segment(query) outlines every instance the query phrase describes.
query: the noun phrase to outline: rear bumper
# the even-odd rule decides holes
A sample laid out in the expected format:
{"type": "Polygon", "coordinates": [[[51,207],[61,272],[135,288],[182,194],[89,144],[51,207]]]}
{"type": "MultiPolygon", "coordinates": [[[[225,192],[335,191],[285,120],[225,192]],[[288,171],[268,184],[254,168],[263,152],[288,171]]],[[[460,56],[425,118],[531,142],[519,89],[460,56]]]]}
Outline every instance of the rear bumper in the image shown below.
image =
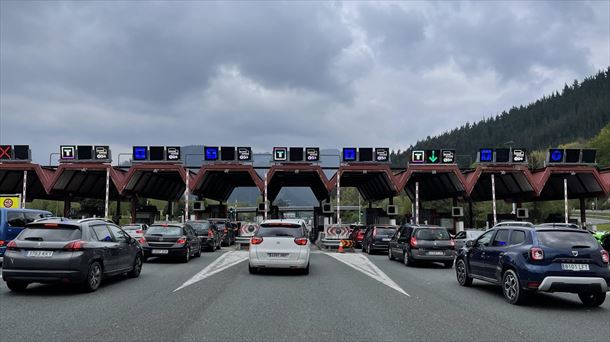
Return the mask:
{"type": "Polygon", "coordinates": [[[537,291],[548,292],[569,292],[573,293],[594,292],[608,292],[608,284],[605,279],[597,277],[584,277],[554,276],[550,276],[544,278],[537,291]]]}
{"type": "Polygon", "coordinates": [[[375,242],[370,245],[370,249],[378,251],[383,250],[387,251],[389,248],[389,242],[375,242]]]}
{"type": "Polygon", "coordinates": [[[236,243],[240,244],[241,245],[249,245],[251,237],[245,237],[240,236],[236,237],[236,243]]]}
{"type": "Polygon", "coordinates": [[[200,238],[200,243],[202,247],[215,247],[215,241],[214,239],[210,239],[206,237],[204,238],[200,238]]]}
{"type": "Polygon", "coordinates": [[[80,271],[70,270],[25,270],[3,269],[2,274],[3,281],[15,281],[13,280],[32,282],[45,283],[68,282],[85,282],[86,274],[80,271]]]}
{"type": "Polygon", "coordinates": [[[185,256],[186,254],[186,249],[185,247],[177,248],[172,248],[152,247],[142,247],[144,253],[144,257],[148,258],[149,257],[172,257],[185,256]],[[153,250],[166,250],[169,252],[166,254],[157,254],[153,253],[153,250]]]}
{"type": "Polygon", "coordinates": [[[454,256],[450,256],[444,255],[445,256],[429,255],[412,255],[412,259],[424,261],[453,261],[455,257],[454,256]]]}
{"type": "Polygon", "coordinates": [[[282,259],[274,260],[260,260],[252,257],[249,261],[250,267],[265,268],[306,268],[309,263],[309,258],[301,258],[293,260],[280,260],[282,259]]]}

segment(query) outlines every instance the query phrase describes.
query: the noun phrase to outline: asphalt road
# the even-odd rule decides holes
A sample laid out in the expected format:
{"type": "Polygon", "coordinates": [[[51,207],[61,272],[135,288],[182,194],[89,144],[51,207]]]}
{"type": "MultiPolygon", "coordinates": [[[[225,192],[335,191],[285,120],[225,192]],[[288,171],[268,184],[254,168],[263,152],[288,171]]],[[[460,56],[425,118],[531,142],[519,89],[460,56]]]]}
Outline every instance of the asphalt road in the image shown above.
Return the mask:
{"type": "MultiPolygon", "coordinates": [[[[382,255],[366,256],[372,263],[362,265],[358,255],[348,255],[346,260],[358,261],[352,266],[318,251],[311,255],[311,273],[307,276],[283,272],[250,275],[244,261],[231,266],[222,262],[230,259],[226,251],[205,254],[187,264],[153,260],[145,264],[140,279],[113,278],[107,280],[97,292],[88,294],[58,285],[31,285],[24,294],[11,293],[0,281],[0,339],[7,341],[80,341],[199,340],[222,341],[228,340],[285,341],[443,340],[487,341],[510,340],[561,341],[608,341],[610,334],[610,299],[600,308],[591,309],[583,307],[575,294],[544,294],[536,296],[528,306],[512,306],[505,302],[499,288],[476,281],[472,288],[461,288],[455,281],[454,270],[432,265],[409,268],[382,255]],[[199,273],[198,279],[204,278],[173,292],[199,273]],[[206,277],[200,275],[203,269],[218,272],[206,277]],[[365,267],[368,275],[356,269],[365,267]]],[[[244,254],[233,254],[238,262],[244,254]]]]}

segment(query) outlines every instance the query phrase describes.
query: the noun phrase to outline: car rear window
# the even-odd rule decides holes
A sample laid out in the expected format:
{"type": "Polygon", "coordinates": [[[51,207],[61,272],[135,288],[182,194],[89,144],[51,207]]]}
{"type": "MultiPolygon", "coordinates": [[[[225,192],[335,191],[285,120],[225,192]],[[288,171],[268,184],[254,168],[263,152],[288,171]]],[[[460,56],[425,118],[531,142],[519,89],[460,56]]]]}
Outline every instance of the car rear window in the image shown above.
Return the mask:
{"type": "Polygon", "coordinates": [[[379,236],[392,236],[395,234],[396,230],[397,229],[385,227],[379,227],[377,228],[376,229],[376,235],[379,236]]]}
{"type": "Polygon", "coordinates": [[[208,232],[210,225],[211,224],[206,222],[204,223],[195,223],[191,222],[190,224],[198,234],[205,234],[208,232]]]}
{"type": "Polygon", "coordinates": [[[80,239],[82,236],[81,230],[77,227],[67,226],[59,226],[57,227],[29,227],[23,230],[20,234],[18,238],[19,240],[42,241],[70,241],[80,239]]]}
{"type": "Polygon", "coordinates": [[[140,226],[123,226],[122,229],[125,230],[142,230],[142,227],[140,226]]]}
{"type": "Polygon", "coordinates": [[[261,225],[259,229],[255,235],[262,237],[299,237],[303,236],[303,232],[300,224],[284,223],[267,223],[261,225]]]}
{"type": "Polygon", "coordinates": [[[587,232],[557,231],[538,231],[537,236],[539,243],[544,246],[554,248],[572,248],[575,246],[580,246],[590,248],[595,248],[599,247],[597,240],[593,236],[587,232]]]}
{"type": "Polygon", "coordinates": [[[161,235],[178,236],[183,235],[181,227],[169,226],[152,226],[146,231],[146,235],[161,235]]]}
{"type": "Polygon", "coordinates": [[[449,234],[446,229],[434,228],[430,228],[428,229],[418,229],[415,235],[417,239],[434,241],[435,240],[450,240],[450,238],[449,234]]]}

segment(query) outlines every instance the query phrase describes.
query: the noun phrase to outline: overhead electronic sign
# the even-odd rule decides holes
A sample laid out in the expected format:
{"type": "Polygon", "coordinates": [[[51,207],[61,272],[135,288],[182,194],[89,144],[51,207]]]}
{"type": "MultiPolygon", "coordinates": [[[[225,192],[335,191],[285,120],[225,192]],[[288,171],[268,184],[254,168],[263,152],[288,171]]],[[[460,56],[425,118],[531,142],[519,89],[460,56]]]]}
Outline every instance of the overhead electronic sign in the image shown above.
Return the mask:
{"type": "Polygon", "coordinates": [[[592,149],[583,149],[582,151],[581,158],[581,162],[584,164],[595,164],[596,162],[596,150],[592,149]]]}
{"type": "Polygon", "coordinates": [[[0,145],[0,160],[12,160],[12,145],[0,145]]]}
{"type": "Polygon", "coordinates": [[[165,150],[164,146],[149,146],[149,160],[152,161],[164,161],[165,155],[165,150]]]}
{"type": "Polygon", "coordinates": [[[511,153],[509,148],[497,148],[499,149],[495,149],[495,162],[498,163],[509,163],[511,158],[511,153]]]}
{"type": "Polygon", "coordinates": [[[292,162],[299,162],[304,160],[304,149],[301,147],[290,147],[289,150],[289,160],[292,162]]]}
{"type": "Polygon", "coordinates": [[[172,146],[166,148],[166,160],[171,161],[177,161],[181,160],[181,148],[178,146],[172,146]]]}
{"type": "Polygon", "coordinates": [[[97,160],[109,160],[110,158],[110,151],[109,146],[95,146],[94,149],[94,159],[97,160]]]}
{"type": "Polygon", "coordinates": [[[358,160],[357,159],[357,149],[355,148],[350,148],[352,147],[348,148],[343,148],[342,154],[342,158],[344,162],[349,162],[358,160]]]}
{"type": "Polygon", "coordinates": [[[563,163],[564,161],[564,150],[562,149],[550,149],[548,155],[548,161],[551,163],[563,163]]]}
{"type": "Polygon", "coordinates": [[[372,162],[373,160],[373,148],[359,148],[358,151],[358,160],[361,162],[372,162]]]}
{"type": "Polygon", "coordinates": [[[78,145],[76,151],[77,149],[76,158],[82,160],[92,160],[93,158],[93,146],[82,145],[78,145]]]}
{"type": "Polygon", "coordinates": [[[547,159],[547,164],[596,164],[596,149],[569,149],[553,148],[548,150],[547,159]]]}
{"type": "Polygon", "coordinates": [[[310,147],[306,148],[306,160],[310,162],[318,162],[320,159],[320,149],[316,147],[310,147]]]}
{"type": "Polygon", "coordinates": [[[287,157],[288,151],[289,150],[285,147],[274,147],[273,150],[273,160],[276,161],[287,161],[288,159],[288,155],[287,157]]]}
{"type": "Polygon", "coordinates": [[[13,145],[13,159],[16,160],[30,160],[30,150],[29,145],[13,145]]]}
{"type": "Polygon", "coordinates": [[[454,164],[455,162],[455,150],[441,150],[441,162],[444,164],[454,164]]]}
{"type": "Polygon", "coordinates": [[[424,160],[425,155],[425,151],[423,150],[413,150],[411,154],[411,163],[417,164],[421,164],[425,163],[425,158],[424,160]]]}
{"type": "Polygon", "coordinates": [[[235,147],[233,146],[222,146],[220,149],[220,160],[223,161],[233,161],[236,159],[235,156],[235,147]]]}
{"type": "Polygon", "coordinates": [[[219,147],[215,146],[204,146],[204,160],[207,161],[217,161],[219,158],[219,147]]]}
{"type": "Polygon", "coordinates": [[[132,159],[135,161],[143,161],[148,159],[148,147],[146,146],[133,146],[132,153],[132,159]]]}
{"type": "Polygon", "coordinates": [[[375,151],[375,161],[378,162],[388,162],[389,160],[390,155],[389,148],[376,148],[375,151]]]}
{"type": "Polygon", "coordinates": [[[511,158],[511,162],[514,163],[523,163],[527,162],[526,154],[526,150],[522,148],[518,148],[520,149],[512,149],[511,158]]]}
{"type": "Polygon", "coordinates": [[[439,150],[426,150],[425,157],[425,162],[429,164],[438,164],[440,161],[440,157],[441,151],[439,150]]]}
{"type": "Polygon", "coordinates": [[[237,147],[237,159],[240,161],[251,161],[252,159],[252,152],[251,147],[237,147]]]}
{"type": "Polygon", "coordinates": [[[76,158],[76,146],[74,145],[64,145],[60,146],[60,159],[63,160],[75,160],[76,158]]]}
{"type": "Polygon", "coordinates": [[[493,157],[494,153],[493,149],[488,148],[484,148],[479,150],[479,161],[481,162],[485,162],[489,163],[493,162],[493,157]]]}
{"type": "Polygon", "coordinates": [[[582,152],[578,149],[566,149],[565,152],[565,163],[579,163],[580,161],[580,152],[582,152]]]}

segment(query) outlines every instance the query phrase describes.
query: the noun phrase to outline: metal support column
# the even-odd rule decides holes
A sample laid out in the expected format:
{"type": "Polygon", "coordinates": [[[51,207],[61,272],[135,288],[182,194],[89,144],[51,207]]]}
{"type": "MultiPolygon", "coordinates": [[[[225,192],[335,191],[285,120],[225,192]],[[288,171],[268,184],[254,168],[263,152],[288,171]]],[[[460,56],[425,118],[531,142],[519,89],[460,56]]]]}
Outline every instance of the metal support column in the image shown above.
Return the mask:
{"type": "Polygon", "coordinates": [[[23,186],[21,199],[22,203],[21,204],[21,208],[25,208],[26,206],[26,202],[27,184],[27,170],[24,170],[23,179],[23,186]]]}
{"type": "Polygon", "coordinates": [[[64,212],[63,216],[65,217],[69,217],[69,214],[71,206],[71,200],[69,196],[65,196],[64,199],[64,212]]]}
{"type": "MultiPolygon", "coordinates": [[[[138,202],[137,198],[134,194],[131,198],[130,203],[131,201],[131,209],[130,207],[131,213],[131,223],[136,223],[136,219],[138,202]]],[[[160,219],[162,219],[161,216],[160,219]]]]}
{"type": "Polygon", "coordinates": [[[581,198],[579,199],[580,203],[580,209],[581,227],[584,229],[586,229],[586,203],[585,198],[581,198]]]}
{"type": "Polygon", "coordinates": [[[491,178],[492,198],[492,202],[493,220],[493,224],[496,225],[497,223],[497,216],[496,199],[495,182],[495,178],[494,174],[491,174],[491,178]]]}
{"type": "Polygon", "coordinates": [[[184,197],[185,195],[185,221],[187,221],[190,219],[189,214],[189,173],[188,169],[186,169],[185,188],[184,197]]]}
{"type": "Polygon", "coordinates": [[[415,224],[418,225],[419,223],[419,203],[420,205],[419,196],[419,182],[415,182],[415,224]]]}
{"type": "Polygon", "coordinates": [[[341,224],[340,211],[340,186],[340,182],[341,176],[340,171],[337,171],[337,191],[336,218],[336,223],[340,225],[341,224]]]}
{"type": "Polygon", "coordinates": [[[567,178],[564,178],[564,209],[565,219],[565,223],[568,224],[568,219],[569,215],[568,208],[568,182],[567,178]]]}
{"type": "Polygon", "coordinates": [[[105,194],[105,205],[104,218],[107,219],[108,219],[109,215],[109,192],[110,174],[110,170],[108,167],[106,170],[106,175],[105,194]]]}
{"type": "Polygon", "coordinates": [[[267,175],[269,170],[266,170],[264,176],[264,199],[263,197],[264,203],[264,220],[267,220],[268,210],[269,210],[268,205],[268,189],[267,191],[268,186],[268,182],[267,175]]]}

